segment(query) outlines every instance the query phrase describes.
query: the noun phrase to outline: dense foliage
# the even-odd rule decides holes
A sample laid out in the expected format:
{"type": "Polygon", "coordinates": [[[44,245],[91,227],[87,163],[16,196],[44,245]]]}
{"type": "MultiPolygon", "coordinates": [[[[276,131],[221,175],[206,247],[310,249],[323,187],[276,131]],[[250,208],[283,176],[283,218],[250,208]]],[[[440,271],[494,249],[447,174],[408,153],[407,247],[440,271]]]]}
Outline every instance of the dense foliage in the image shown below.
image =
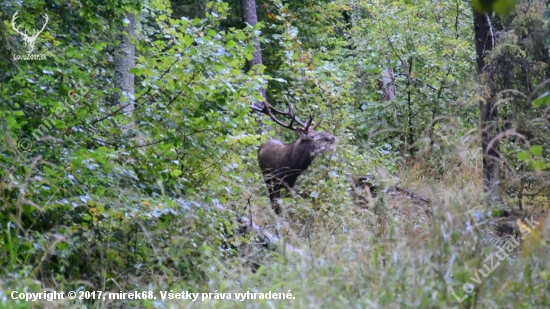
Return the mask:
{"type": "MultiPolygon", "coordinates": [[[[333,0],[255,1],[259,23],[253,26],[243,23],[241,1],[71,1],[5,1],[0,4],[0,215],[0,307],[166,308],[191,306],[192,301],[160,301],[160,291],[221,292],[292,292],[294,300],[245,300],[240,307],[356,308],[546,308],[550,303],[549,267],[546,228],[550,227],[546,214],[550,201],[550,92],[550,5],[542,0],[462,1],[333,0]],[[290,143],[298,136],[250,109],[249,105],[266,100],[281,108],[290,101],[300,118],[325,116],[320,129],[339,137],[336,150],[322,156],[299,178],[296,193],[283,198],[284,216],[276,216],[271,210],[257,161],[257,146],[273,137],[290,143]],[[480,102],[492,101],[499,115],[490,123],[493,141],[500,141],[500,200],[490,200],[484,187],[480,131],[480,102]],[[35,303],[12,299],[11,291],[41,292],[45,290],[153,291],[158,300],[120,301],[74,300],[35,303]],[[473,7],[490,20],[494,47],[482,56],[486,66],[478,73],[473,7]],[[520,246],[489,275],[473,281],[493,250],[510,236],[524,236],[520,246]],[[134,66],[124,76],[119,61],[124,36],[135,46],[134,66]],[[265,245],[257,234],[243,232],[243,215],[273,235],[280,243],[265,245]],[[44,25],[34,48],[35,59],[26,60],[28,43],[14,28],[36,33],[44,25]],[[368,177],[376,191],[374,200],[351,181],[357,175],[368,177]],[[248,71],[246,63],[254,58],[254,39],[260,39],[263,64],[248,71]],[[130,72],[134,92],[129,96],[118,83],[130,72]],[[526,228],[521,218],[534,218],[538,228],[526,228]],[[508,223],[495,225],[503,215],[508,223]]],[[[216,308],[236,306],[234,301],[211,300],[197,305],[216,308]]]]}

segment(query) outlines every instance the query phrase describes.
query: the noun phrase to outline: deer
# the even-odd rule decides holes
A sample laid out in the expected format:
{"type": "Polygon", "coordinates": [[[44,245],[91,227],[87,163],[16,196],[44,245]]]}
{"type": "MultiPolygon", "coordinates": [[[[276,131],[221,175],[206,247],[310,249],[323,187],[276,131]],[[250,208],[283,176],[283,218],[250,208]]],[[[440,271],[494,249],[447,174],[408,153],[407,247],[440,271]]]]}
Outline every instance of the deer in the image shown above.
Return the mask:
{"type": "Polygon", "coordinates": [[[288,192],[292,191],[297,179],[311,164],[316,156],[333,149],[336,139],[332,134],[316,131],[317,127],[322,123],[323,117],[312,127],[313,115],[310,114],[309,120],[305,123],[299,120],[296,116],[292,106],[287,100],[288,111],[283,111],[276,109],[265,100],[262,107],[256,103],[252,104],[251,108],[256,111],[267,115],[276,123],[284,128],[294,131],[298,134],[298,138],[289,144],[284,144],[281,140],[271,139],[259,146],[258,153],[258,163],[263,175],[264,181],[269,193],[269,198],[273,209],[276,214],[280,216],[281,210],[279,202],[283,186],[288,192]],[[290,123],[286,124],[275,115],[290,117],[290,123]],[[300,126],[294,126],[295,123],[300,126]]]}
{"type": "Polygon", "coordinates": [[[14,31],[22,36],[27,46],[27,53],[31,54],[34,49],[37,38],[43,31],[45,28],[48,22],[49,18],[47,14],[43,14],[45,15],[45,21],[44,21],[42,29],[40,29],[37,33],[35,28],[34,30],[33,28],[33,33],[32,35],[28,35],[26,30],[25,29],[22,33],[16,26],[15,21],[18,17],[18,11],[16,11],[12,18],[12,22],[11,20],[12,26],[14,31]]]}

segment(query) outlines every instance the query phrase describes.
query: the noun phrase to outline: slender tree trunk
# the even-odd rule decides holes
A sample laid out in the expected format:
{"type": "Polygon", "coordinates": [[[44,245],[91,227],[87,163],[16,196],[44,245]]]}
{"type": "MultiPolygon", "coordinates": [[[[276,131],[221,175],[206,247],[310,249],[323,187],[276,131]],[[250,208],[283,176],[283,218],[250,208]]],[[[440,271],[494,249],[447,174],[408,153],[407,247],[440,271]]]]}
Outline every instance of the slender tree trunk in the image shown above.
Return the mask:
{"type": "MultiPolygon", "coordinates": [[[[480,102],[480,122],[481,138],[483,154],[483,170],[484,186],[485,192],[492,192],[496,194],[499,190],[497,188],[499,180],[500,166],[500,140],[492,140],[498,133],[498,109],[492,101],[492,92],[480,102]]],[[[479,13],[474,11],[474,28],[475,34],[478,72],[480,76],[487,73],[485,70],[485,55],[494,48],[494,34],[489,13],[479,13]]]]}
{"type": "MultiPolygon", "coordinates": [[[[243,17],[243,22],[253,27],[257,24],[258,18],[257,20],[256,4],[255,0],[241,0],[241,4],[243,17]]],[[[248,71],[255,67],[262,65],[262,60],[261,47],[260,43],[259,38],[254,38],[255,51],[252,59],[247,62],[246,66],[248,71]]],[[[257,131],[258,134],[261,134],[264,125],[260,118],[258,121],[259,127],[257,131]]],[[[264,99],[267,100],[266,90],[262,87],[260,91],[264,99]]]]}
{"type": "Polygon", "coordinates": [[[135,107],[134,96],[134,75],[128,71],[135,66],[135,45],[133,42],[135,38],[135,13],[127,13],[125,20],[130,22],[128,23],[125,22],[124,26],[121,30],[120,43],[117,47],[115,53],[115,87],[120,89],[121,93],[116,93],[116,104],[124,108],[124,113],[129,117],[131,117],[135,107]]]}
{"type": "MultiPolygon", "coordinates": [[[[256,5],[255,0],[241,0],[241,3],[243,15],[243,22],[253,27],[257,24],[257,18],[256,5]]],[[[259,39],[255,38],[254,40],[255,50],[253,57],[254,58],[247,62],[247,70],[249,70],[256,65],[262,65],[262,60],[261,47],[259,39]]]]}
{"type": "Polygon", "coordinates": [[[396,86],[394,82],[395,78],[394,75],[394,71],[392,67],[388,67],[382,70],[381,85],[383,93],[383,101],[389,101],[395,99],[396,95],[396,86]]]}

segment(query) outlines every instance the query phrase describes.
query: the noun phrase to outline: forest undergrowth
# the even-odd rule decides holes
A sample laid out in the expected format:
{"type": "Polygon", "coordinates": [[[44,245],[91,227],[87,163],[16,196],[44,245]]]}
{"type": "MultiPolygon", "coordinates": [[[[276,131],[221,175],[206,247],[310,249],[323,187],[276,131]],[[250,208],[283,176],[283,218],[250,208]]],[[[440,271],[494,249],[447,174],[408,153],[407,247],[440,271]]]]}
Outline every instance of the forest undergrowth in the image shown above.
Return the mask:
{"type": "Polygon", "coordinates": [[[446,1],[341,0],[113,1],[5,1],[0,4],[0,308],[470,308],[550,308],[549,214],[550,192],[550,3],[545,0],[446,1]],[[258,148],[269,139],[277,139],[268,158],[272,166],[290,167],[309,160],[313,163],[292,169],[301,173],[292,192],[285,192],[280,216],[273,211],[258,159],[258,148]],[[321,143],[323,148],[284,148],[281,144],[321,143]],[[64,292],[64,299],[46,300],[54,292],[64,292]]]}
{"type": "MultiPolygon", "coordinates": [[[[244,188],[242,195],[227,200],[223,208],[232,210],[235,216],[213,209],[222,219],[211,220],[221,224],[224,237],[218,248],[214,239],[194,244],[194,232],[201,217],[199,204],[185,204],[181,213],[176,207],[155,217],[134,219],[137,223],[122,219],[122,225],[132,226],[120,239],[94,239],[83,248],[89,262],[98,264],[85,266],[96,275],[88,280],[77,279],[70,281],[43,271],[53,265],[19,268],[17,256],[24,240],[8,239],[5,257],[13,257],[11,269],[23,269],[0,280],[0,291],[42,292],[45,284],[63,290],[71,289],[91,291],[108,287],[113,291],[151,291],[159,300],[119,301],[65,301],[19,303],[20,307],[74,308],[84,306],[91,308],[131,307],[158,308],[327,308],[332,307],[385,308],[545,308],[548,303],[548,251],[543,238],[548,221],[542,211],[546,201],[528,201],[523,213],[504,218],[515,226],[516,217],[538,222],[534,230],[516,228],[496,236],[499,226],[490,220],[499,219],[498,210],[513,208],[517,200],[510,198],[501,204],[483,206],[485,198],[481,183],[481,168],[476,147],[455,148],[455,151],[468,151],[468,156],[458,154],[423,160],[391,172],[380,166],[376,171],[376,197],[372,198],[363,189],[353,193],[349,182],[337,174],[342,166],[339,153],[326,155],[304,178],[304,184],[316,181],[312,189],[321,192],[316,198],[304,193],[303,186],[283,200],[284,216],[276,216],[271,209],[262,182],[244,188]],[[281,241],[267,245],[254,234],[241,234],[234,223],[243,215],[281,241]],[[205,299],[160,299],[163,292],[213,293],[205,299]],[[124,271],[122,261],[109,261],[110,247],[127,245],[130,250],[124,257],[128,263],[124,271]],[[496,253],[510,237],[518,238],[518,245],[503,258],[496,253]],[[286,294],[292,299],[254,299],[267,292],[286,294]],[[329,186],[344,186],[342,196],[333,196],[329,186]],[[215,299],[214,293],[230,295],[231,299],[215,299]],[[248,299],[239,301],[237,294],[248,292],[248,299]],[[179,222],[164,217],[183,215],[179,222]]],[[[39,262],[63,267],[63,259],[57,255],[61,241],[52,239],[39,262]]],[[[8,308],[15,308],[4,293],[2,304],[8,308]]],[[[155,201],[147,200],[140,204],[146,205],[155,201]]],[[[110,221],[107,216],[100,220],[110,221]]]]}

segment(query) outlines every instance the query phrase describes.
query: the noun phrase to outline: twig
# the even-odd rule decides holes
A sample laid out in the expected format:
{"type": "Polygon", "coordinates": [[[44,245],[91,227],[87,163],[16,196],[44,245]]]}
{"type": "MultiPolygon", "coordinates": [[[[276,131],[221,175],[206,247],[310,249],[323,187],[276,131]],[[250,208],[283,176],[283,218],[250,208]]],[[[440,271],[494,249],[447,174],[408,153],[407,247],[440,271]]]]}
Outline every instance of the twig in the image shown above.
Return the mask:
{"type": "MultiPolygon", "coordinates": [[[[329,237],[333,236],[333,235],[336,230],[337,229],[341,226],[342,222],[341,220],[340,222],[332,231],[329,236],[329,237]]],[[[323,255],[327,246],[328,246],[328,240],[324,247],[321,253],[321,255],[323,255]]]]}

